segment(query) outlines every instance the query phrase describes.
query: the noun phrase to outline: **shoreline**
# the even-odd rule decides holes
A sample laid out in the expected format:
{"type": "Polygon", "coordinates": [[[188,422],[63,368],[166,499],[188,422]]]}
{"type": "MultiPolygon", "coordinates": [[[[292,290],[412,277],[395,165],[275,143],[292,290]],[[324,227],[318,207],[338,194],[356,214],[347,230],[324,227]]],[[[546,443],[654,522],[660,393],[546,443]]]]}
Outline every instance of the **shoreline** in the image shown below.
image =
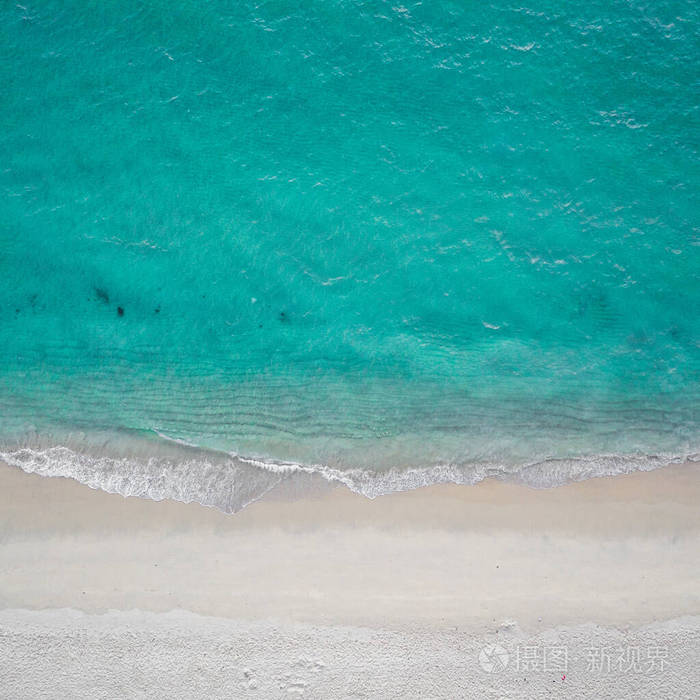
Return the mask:
{"type": "Polygon", "coordinates": [[[216,507],[227,513],[238,512],[272,492],[280,489],[292,491],[303,497],[304,490],[342,486],[357,494],[372,498],[439,485],[473,486],[483,481],[498,481],[522,487],[549,489],[602,477],[612,477],[690,463],[700,463],[697,451],[684,450],[682,454],[594,454],[586,456],[533,459],[529,462],[508,463],[484,461],[459,465],[436,463],[431,466],[386,467],[371,469],[365,467],[341,468],[320,464],[291,462],[241,456],[187,444],[158,432],[158,441],[143,439],[116,440],[107,432],[100,448],[83,440],[66,439],[65,443],[4,447],[0,452],[0,462],[46,477],[65,477],[109,493],[147,498],[155,501],[170,500],[216,507]]]}

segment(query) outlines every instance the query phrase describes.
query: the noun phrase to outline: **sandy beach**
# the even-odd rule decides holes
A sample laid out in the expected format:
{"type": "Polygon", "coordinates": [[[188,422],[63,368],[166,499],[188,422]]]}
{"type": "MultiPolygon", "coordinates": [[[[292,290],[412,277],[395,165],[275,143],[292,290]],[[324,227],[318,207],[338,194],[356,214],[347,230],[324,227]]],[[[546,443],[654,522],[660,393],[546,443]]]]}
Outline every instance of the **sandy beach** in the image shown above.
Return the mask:
{"type": "Polygon", "coordinates": [[[497,3],[457,2],[300,2],[19,0],[0,4],[1,117],[0,225],[0,700],[553,700],[700,700],[700,342],[698,80],[700,2],[497,3]]]}
{"type": "Polygon", "coordinates": [[[0,566],[0,663],[12,697],[152,697],[191,697],[200,679],[213,684],[207,697],[379,697],[550,697],[554,690],[561,697],[617,697],[635,687],[645,697],[696,697],[700,643],[700,510],[700,464],[684,464],[649,472],[597,479],[545,491],[486,481],[476,486],[436,486],[369,500],[343,489],[319,483],[300,494],[280,489],[234,516],[194,504],[151,501],[98,492],[68,479],[38,477],[4,465],[0,470],[1,525],[0,566]],[[494,644],[509,654],[507,664],[494,670],[480,653],[494,644]],[[195,653],[202,671],[183,676],[173,658],[190,666],[195,653]],[[546,657],[551,649],[560,650],[556,669],[546,657]]]}

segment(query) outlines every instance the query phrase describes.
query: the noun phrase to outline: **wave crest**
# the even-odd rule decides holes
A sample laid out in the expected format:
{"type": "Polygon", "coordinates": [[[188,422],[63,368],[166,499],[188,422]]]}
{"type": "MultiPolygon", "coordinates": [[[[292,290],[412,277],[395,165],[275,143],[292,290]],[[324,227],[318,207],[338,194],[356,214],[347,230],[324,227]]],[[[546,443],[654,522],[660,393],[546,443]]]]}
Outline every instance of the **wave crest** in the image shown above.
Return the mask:
{"type": "Polygon", "coordinates": [[[193,502],[215,507],[229,513],[238,511],[260,498],[283,482],[311,475],[348,488],[369,498],[440,483],[471,484],[490,478],[542,488],[603,476],[611,476],[637,471],[648,471],[670,464],[697,460],[699,455],[601,455],[564,459],[550,459],[519,465],[488,463],[456,465],[444,464],[420,468],[380,470],[352,469],[343,470],[319,464],[309,465],[255,458],[184,447],[179,456],[115,456],[91,454],[60,445],[41,448],[24,446],[0,451],[0,459],[27,472],[44,476],[72,478],[93,488],[128,496],[136,496],[157,500],[170,499],[186,503],[193,502]]]}

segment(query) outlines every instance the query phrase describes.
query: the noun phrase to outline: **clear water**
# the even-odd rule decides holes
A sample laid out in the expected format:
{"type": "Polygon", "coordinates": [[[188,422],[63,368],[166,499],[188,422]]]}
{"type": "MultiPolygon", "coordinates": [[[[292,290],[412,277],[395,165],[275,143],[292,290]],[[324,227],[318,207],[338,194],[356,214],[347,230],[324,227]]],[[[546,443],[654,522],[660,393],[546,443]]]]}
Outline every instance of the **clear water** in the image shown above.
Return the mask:
{"type": "Polygon", "coordinates": [[[541,485],[693,457],[698,449],[699,349],[698,205],[700,126],[698,5],[691,2],[539,2],[529,10],[512,3],[246,2],[46,2],[0,7],[0,153],[0,455],[26,469],[71,475],[109,489],[235,506],[234,492],[254,495],[276,473],[309,467],[370,494],[438,480],[473,481],[490,473],[541,485]]]}

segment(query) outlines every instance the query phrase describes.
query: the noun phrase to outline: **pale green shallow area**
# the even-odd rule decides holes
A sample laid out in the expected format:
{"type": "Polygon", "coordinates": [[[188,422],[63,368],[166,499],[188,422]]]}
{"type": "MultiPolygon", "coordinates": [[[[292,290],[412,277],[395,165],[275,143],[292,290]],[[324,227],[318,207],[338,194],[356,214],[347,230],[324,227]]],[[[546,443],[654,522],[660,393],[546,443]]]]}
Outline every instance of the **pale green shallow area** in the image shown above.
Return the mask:
{"type": "Polygon", "coordinates": [[[160,434],[212,449],[261,458],[373,471],[449,464],[467,471],[477,464],[513,470],[538,460],[621,455],[687,457],[698,450],[699,287],[698,276],[698,12],[696,3],[518,3],[218,2],[136,3],[70,1],[4,5],[0,11],[0,145],[0,447],[77,444],[96,453],[119,438],[121,455],[139,435],[160,444],[160,434]]]}

